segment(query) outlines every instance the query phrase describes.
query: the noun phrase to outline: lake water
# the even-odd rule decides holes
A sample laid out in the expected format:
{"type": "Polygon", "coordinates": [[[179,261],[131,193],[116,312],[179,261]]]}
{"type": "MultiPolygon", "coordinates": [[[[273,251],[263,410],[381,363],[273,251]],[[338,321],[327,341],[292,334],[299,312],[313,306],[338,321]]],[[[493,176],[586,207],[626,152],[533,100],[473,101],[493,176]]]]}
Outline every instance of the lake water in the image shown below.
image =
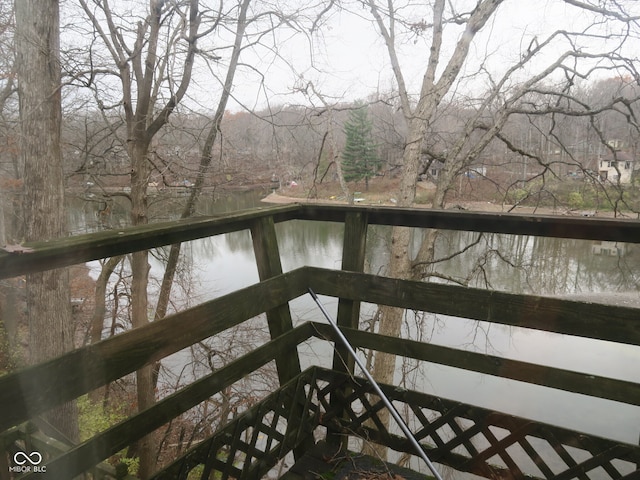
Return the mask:
{"type": "MultiPolygon", "coordinates": [[[[638,304],[640,250],[637,246],[584,241],[443,231],[437,242],[436,258],[445,258],[466,247],[466,252],[438,265],[439,275],[475,286],[513,292],[595,299],[638,304]]],[[[411,370],[412,381],[424,392],[631,443],[637,443],[640,430],[640,408],[431,364],[421,363],[411,370]]],[[[408,312],[403,335],[442,345],[640,383],[640,348],[536,331],[428,314],[418,320],[408,312]]],[[[182,275],[183,289],[177,289],[177,308],[197,304],[259,281],[249,231],[243,231],[190,242],[184,249],[186,267],[182,275]]],[[[287,271],[306,265],[339,269],[341,260],[343,224],[297,221],[276,225],[283,267],[287,271]]],[[[100,218],[100,202],[81,202],[73,208],[72,224],[80,231],[122,226],[127,222],[126,208],[113,204],[108,218],[100,218]]],[[[199,213],[210,214],[261,206],[261,193],[250,192],[207,198],[199,208],[199,213]]],[[[387,262],[388,228],[371,226],[368,239],[367,270],[379,272],[387,262]]],[[[303,367],[314,363],[330,367],[331,349],[326,342],[312,341],[301,348],[303,367]]],[[[290,302],[295,323],[311,320],[325,321],[309,295],[290,302]]],[[[164,212],[162,220],[176,219],[180,198],[158,198],[153,203],[154,212],[164,212]]],[[[163,363],[172,374],[183,370],[191,352],[180,352],[163,363]]],[[[157,254],[151,257],[152,278],[161,278],[164,263],[157,254]]],[[[334,299],[321,299],[334,316],[337,303],[334,299]]],[[[374,314],[374,307],[364,306],[363,321],[374,314]]]]}

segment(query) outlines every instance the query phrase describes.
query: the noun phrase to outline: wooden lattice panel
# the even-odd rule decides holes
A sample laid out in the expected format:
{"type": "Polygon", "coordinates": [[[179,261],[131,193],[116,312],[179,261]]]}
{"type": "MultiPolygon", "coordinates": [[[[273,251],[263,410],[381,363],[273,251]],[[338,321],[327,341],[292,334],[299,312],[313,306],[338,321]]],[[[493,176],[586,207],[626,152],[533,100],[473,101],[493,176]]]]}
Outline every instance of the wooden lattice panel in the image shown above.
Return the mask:
{"type": "MultiPolygon", "coordinates": [[[[529,478],[565,480],[623,479],[640,478],[640,447],[621,443],[515,417],[419,393],[383,386],[384,391],[401,412],[406,404],[419,425],[413,431],[433,461],[488,478],[510,479],[529,478]]],[[[322,415],[322,421],[326,426],[382,444],[390,446],[396,450],[412,453],[411,445],[404,439],[390,432],[379,420],[377,414],[385,406],[378,398],[370,395],[372,391],[366,381],[322,369],[318,375],[317,391],[322,403],[327,406],[327,401],[322,399],[331,396],[338,403],[322,415]]]]}
{"type": "MultiPolygon", "coordinates": [[[[640,479],[640,447],[584,434],[424,394],[382,385],[383,389],[401,412],[409,409],[414,433],[433,462],[492,479],[533,479],[578,480],[640,479]]],[[[190,472],[197,470],[199,478],[240,479],[261,479],[270,468],[292,451],[298,451],[298,456],[313,445],[313,433],[320,424],[330,432],[360,437],[405,452],[414,453],[407,440],[388,430],[378,418],[378,412],[385,408],[382,402],[371,394],[371,389],[365,380],[328,370],[311,368],[246,412],[155,477],[159,479],[186,479],[190,472]]]]}
{"type": "Polygon", "coordinates": [[[319,409],[313,392],[309,387],[313,382],[313,371],[307,371],[272,394],[217,432],[210,438],[192,449],[177,461],[158,474],[154,478],[171,480],[191,478],[242,479],[259,479],[282,458],[297,448],[311,446],[313,429],[318,425],[319,409]]]}

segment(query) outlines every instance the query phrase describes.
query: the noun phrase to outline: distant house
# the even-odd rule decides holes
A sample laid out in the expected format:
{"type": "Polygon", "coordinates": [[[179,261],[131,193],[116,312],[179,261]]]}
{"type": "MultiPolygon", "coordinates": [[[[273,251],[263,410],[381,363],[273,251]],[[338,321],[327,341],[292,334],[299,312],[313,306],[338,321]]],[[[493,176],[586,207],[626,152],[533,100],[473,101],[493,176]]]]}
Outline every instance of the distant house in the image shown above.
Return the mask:
{"type": "Polygon", "coordinates": [[[614,183],[627,184],[631,183],[633,171],[636,163],[634,157],[629,153],[625,151],[616,151],[615,154],[611,152],[606,155],[599,161],[598,171],[601,182],[608,181],[614,183]]]}
{"type": "MultiPolygon", "coordinates": [[[[430,180],[434,181],[438,179],[441,173],[444,168],[444,163],[438,160],[433,160],[430,165],[428,169],[421,176],[421,180],[430,180]]],[[[469,167],[463,174],[466,178],[474,179],[480,177],[485,177],[487,173],[487,167],[482,165],[474,165],[469,167]]]]}
{"type": "Polygon", "coordinates": [[[618,257],[625,255],[625,245],[621,243],[609,241],[597,241],[592,244],[592,253],[595,255],[613,256],[618,257]]]}
{"type": "Polygon", "coordinates": [[[430,180],[434,181],[438,179],[441,171],[444,167],[444,163],[438,160],[433,160],[429,166],[428,170],[425,173],[425,180],[430,180]]]}

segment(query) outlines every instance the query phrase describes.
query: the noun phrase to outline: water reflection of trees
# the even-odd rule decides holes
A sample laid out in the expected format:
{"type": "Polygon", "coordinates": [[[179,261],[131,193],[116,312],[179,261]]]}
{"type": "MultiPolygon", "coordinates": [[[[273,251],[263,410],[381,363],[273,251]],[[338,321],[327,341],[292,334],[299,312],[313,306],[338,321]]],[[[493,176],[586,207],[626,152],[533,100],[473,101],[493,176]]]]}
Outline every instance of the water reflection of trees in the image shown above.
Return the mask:
{"type": "Polygon", "coordinates": [[[249,230],[243,230],[213,237],[206,237],[193,242],[193,255],[202,262],[209,260],[228,253],[235,254],[240,253],[240,254],[252,255],[252,240],[249,230]]]}
{"type": "MultiPolygon", "coordinates": [[[[639,288],[640,254],[635,244],[616,244],[606,245],[593,241],[531,236],[440,230],[435,245],[434,259],[420,269],[420,278],[425,281],[448,282],[472,287],[492,289],[517,293],[543,295],[560,295],[584,293],[636,292],[639,288]]],[[[314,263],[314,258],[321,254],[340,256],[343,228],[341,224],[313,222],[288,222],[277,226],[282,257],[297,256],[301,265],[314,263]]],[[[370,273],[385,275],[389,254],[391,228],[386,226],[370,225],[367,238],[366,269],[370,273]]],[[[419,252],[426,237],[425,230],[415,230],[414,252],[419,252]]],[[[414,264],[420,266],[419,257],[414,264]]]]}
{"type": "Polygon", "coordinates": [[[304,221],[292,221],[276,225],[276,229],[279,248],[284,263],[288,264],[289,269],[307,265],[317,265],[327,258],[334,258],[336,262],[335,268],[339,268],[341,256],[344,227],[343,223],[304,221]]]}
{"type": "MultiPolygon", "coordinates": [[[[427,281],[443,281],[476,287],[535,294],[552,295],[592,292],[637,291],[639,258],[636,245],[615,246],[607,250],[599,247],[596,242],[589,241],[470,232],[439,231],[435,246],[434,260],[421,268],[421,278],[427,281]]],[[[278,240],[284,263],[294,267],[305,265],[317,265],[320,258],[332,257],[339,263],[344,228],[341,223],[301,221],[292,221],[277,225],[278,240]]],[[[81,198],[73,199],[69,209],[70,223],[76,231],[91,231],[119,227],[128,216],[127,208],[122,199],[114,199],[107,219],[101,219],[99,213],[107,200],[93,197],[89,200],[81,198]]],[[[194,241],[189,254],[195,265],[224,254],[254,255],[250,232],[245,230],[194,241]]],[[[260,206],[261,192],[237,192],[231,193],[212,192],[203,198],[197,210],[202,215],[212,215],[260,206]]],[[[369,229],[367,252],[367,271],[384,275],[389,251],[389,227],[372,225],[369,229]]],[[[180,197],[160,195],[152,202],[158,221],[171,219],[172,206],[180,205],[180,197]]],[[[425,237],[424,231],[417,231],[415,248],[417,253],[425,237]]]]}
{"type": "Polygon", "coordinates": [[[424,278],[429,281],[447,281],[475,287],[509,291],[516,293],[551,295],[591,292],[637,291],[637,272],[640,263],[636,245],[618,245],[615,257],[609,253],[597,254],[599,242],[543,237],[468,232],[440,231],[436,242],[434,259],[425,271],[424,278]]]}
{"type": "MultiPolygon", "coordinates": [[[[130,225],[130,204],[125,191],[104,191],[97,188],[67,196],[66,204],[67,219],[72,233],[91,232],[114,228],[122,228],[130,225]]],[[[260,202],[266,193],[259,190],[241,192],[231,192],[215,191],[205,192],[197,205],[196,216],[211,216],[265,206],[260,202]]],[[[188,190],[175,188],[158,193],[149,197],[149,217],[151,222],[164,222],[179,219],[187,198],[188,190]]]]}

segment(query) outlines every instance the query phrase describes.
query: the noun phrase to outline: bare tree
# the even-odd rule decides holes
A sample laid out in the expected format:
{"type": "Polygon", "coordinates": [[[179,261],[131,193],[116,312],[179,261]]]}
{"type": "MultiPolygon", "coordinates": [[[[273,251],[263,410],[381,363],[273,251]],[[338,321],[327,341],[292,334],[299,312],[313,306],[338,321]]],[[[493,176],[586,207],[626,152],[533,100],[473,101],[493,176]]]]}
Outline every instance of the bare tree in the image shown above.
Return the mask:
{"type": "MultiPolygon", "coordinates": [[[[197,0],[178,2],[150,0],[147,10],[136,6],[127,11],[128,6],[106,0],[92,2],[80,0],[83,13],[90,21],[90,30],[82,32],[89,40],[85,52],[85,65],[76,64],[76,71],[70,72],[70,78],[90,89],[96,100],[98,110],[109,127],[112,138],[117,140],[129,159],[130,181],[131,223],[138,226],[149,221],[148,185],[172,170],[187,172],[191,169],[192,189],[181,216],[188,217],[194,213],[197,201],[205,185],[209,168],[215,156],[213,148],[221,135],[221,123],[232,91],[241,53],[246,49],[260,47],[269,37],[268,33],[282,26],[293,27],[299,7],[284,13],[270,5],[256,7],[251,0],[236,2],[221,2],[212,9],[197,0]],[[188,98],[191,107],[198,106],[208,111],[212,106],[187,95],[196,69],[199,76],[220,85],[221,90],[213,116],[208,122],[197,163],[178,166],[158,145],[159,133],[165,131],[178,106],[188,98]]],[[[140,252],[131,256],[132,285],[131,305],[132,324],[135,328],[148,323],[149,301],[147,295],[149,276],[148,253],[140,252]]],[[[164,318],[170,301],[170,294],[180,254],[180,246],[176,245],[170,251],[154,319],[164,318]]],[[[153,404],[157,373],[151,366],[137,372],[138,408],[143,409],[153,404]]],[[[141,460],[141,475],[146,477],[153,469],[153,440],[150,436],[139,445],[141,460]]],[[[99,279],[100,292],[108,280],[114,264],[106,262],[109,267],[99,279]]],[[[94,319],[94,338],[98,338],[100,308],[94,319]]],[[[88,164],[82,160],[78,169],[86,169],[88,164]]],[[[84,23],[78,22],[74,28],[83,28],[84,23]]],[[[277,53],[277,47],[265,45],[270,49],[277,53]]],[[[255,67],[244,65],[250,72],[255,67]]]]}
{"type": "MultiPolygon", "coordinates": [[[[133,226],[148,223],[148,200],[147,191],[150,175],[149,150],[154,137],[162,128],[185,95],[191,80],[198,39],[207,33],[199,30],[203,16],[197,0],[191,0],[187,5],[159,0],[150,0],[147,11],[135,24],[125,15],[118,15],[107,0],[93,3],[81,0],[80,3],[93,28],[93,36],[107,51],[113,66],[98,70],[88,69],[86,83],[94,88],[97,97],[105,86],[94,79],[98,75],[115,78],[120,84],[119,98],[105,99],[98,98],[100,110],[117,107],[122,109],[127,137],[120,140],[130,159],[130,185],[131,219],[133,226]]],[[[147,251],[131,254],[132,282],[132,322],[134,329],[149,323],[147,291],[149,266],[147,251]]],[[[138,408],[143,411],[155,402],[152,366],[137,371],[138,408]]],[[[145,478],[154,470],[154,448],[152,435],[140,441],[139,450],[141,459],[140,474],[145,478]]],[[[93,54],[88,60],[94,62],[93,54]]]]}
{"type": "MultiPolygon", "coordinates": [[[[16,87],[15,68],[14,30],[15,28],[13,3],[0,4],[0,246],[16,242],[20,231],[16,220],[20,217],[17,199],[15,193],[21,186],[18,169],[18,151],[16,145],[17,114],[14,101],[16,87]]],[[[0,369],[6,371],[11,370],[17,361],[19,348],[17,338],[18,310],[15,306],[17,290],[16,281],[7,281],[0,283],[0,369]]]]}
{"type": "MultiPolygon", "coordinates": [[[[203,189],[207,172],[213,157],[213,148],[220,130],[223,117],[233,85],[237,67],[242,49],[247,20],[247,10],[252,0],[243,0],[239,8],[232,52],[222,92],[208,133],[200,155],[200,163],[195,182],[180,218],[187,218],[193,215],[197,201],[203,189]]],[[[175,244],[171,246],[155,312],[155,320],[159,320],[165,317],[170,298],[171,291],[180,255],[181,244],[175,244]]]]}
{"type": "MultiPolygon", "coordinates": [[[[18,85],[21,133],[21,152],[24,168],[25,206],[25,237],[27,241],[47,240],[64,236],[66,231],[64,210],[60,208],[64,201],[64,191],[60,142],[61,108],[61,78],[59,58],[59,6],[57,0],[33,1],[27,0],[16,2],[16,41],[18,85]]],[[[73,349],[73,333],[69,294],[69,274],[67,269],[58,269],[27,276],[27,305],[29,320],[30,363],[38,363],[73,349]]],[[[72,441],[77,440],[78,430],[75,403],[68,403],[55,410],[47,419],[72,441]]]]}
{"type": "MultiPolygon", "coordinates": [[[[210,125],[200,152],[199,164],[189,196],[181,214],[181,218],[188,218],[194,214],[197,201],[201,194],[206,181],[206,177],[214,157],[214,147],[223,135],[222,129],[224,117],[228,102],[231,96],[237,69],[240,61],[241,53],[245,50],[259,45],[266,33],[275,31],[279,28],[290,28],[294,30],[302,30],[303,26],[296,26],[298,22],[302,22],[304,18],[295,6],[293,12],[285,12],[268,7],[264,10],[256,9],[248,17],[249,7],[253,5],[250,0],[243,0],[237,7],[237,12],[234,18],[229,11],[227,21],[229,29],[233,28],[233,41],[220,96],[210,125]],[[253,26],[253,31],[249,34],[246,29],[253,26]]],[[[155,314],[155,320],[163,319],[166,314],[176,270],[180,255],[181,244],[176,244],[171,246],[163,278],[155,314]]],[[[257,141],[246,126],[241,129],[246,143],[252,143],[257,141]]],[[[251,120],[254,116],[246,114],[242,117],[251,120]]],[[[275,49],[277,46],[268,46],[275,49]]]]}
{"type": "MultiPolygon", "coordinates": [[[[483,0],[466,16],[464,32],[456,44],[454,52],[444,67],[439,78],[435,78],[440,65],[445,19],[445,0],[437,0],[433,7],[432,39],[425,72],[417,104],[413,106],[398,56],[396,41],[396,14],[394,2],[387,2],[389,9],[385,12],[375,0],[368,0],[369,7],[385,43],[398,88],[401,107],[407,126],[407,135],[403,157],[403,168],[399,193],[398,204],[402,206],[411,206],[415,198],[416,183],[420,166],[422,147],[428,128],[442,100],[454,84],[466,60],[471,43],[478,32],[492,16],[501,2],[497,0],[483,0]]],[[[403,227],[395,227],[392,236],[392,248],[388,273],[393,277],[407,278],[412,275],[411,259],[409,253],[411,230],[403,227]]],[[[403,313],[400,309],[382,308],[379,326],[379,334],[399,337],[403,313]]],[[[374,367],[374,376],[382,382],[392,383],[395,370],[395,355],[378,354],[375,358],[374,367]]],[[[387,455],[382,450],[379,455],[387,455]]],[[[382,420],[388,422],[388,417],[382,420]]]]}
{"type": "MultiPolygon", "coordinates": [[[[630,31],[637,28],[637,18],[625,12],[625,2],[588,2],[566,1],[569,6],[594,15],[593,25],[577,31],[559,30],[546,35],[523,37],[520,55],[498,75],[490,72],[489,58],[474,58],[474,66],[470,65],[469,51],[479,34],[488,23],[500,18],[501,0],[480,0],[468,3],[468,11],[458,11],[453,3],[436,0],[428,7],[429,13],[412,11],[407,15],[397,2],[368,0],[367,4],[388,52],[407,129],[398,199],[399,205],[410,206],[414,203],[418,175],[434,161],[441,164],[432,206],[442,209],[456,182],[490,145],[502,144],[507,150],[539,165],[536,175],[544,186],[546,178],[558,175],[560,165],[555,160],[509,139],[506,134],[508,122],[521,114],[547,122],[544,141],[556,143],[566,155],[575,132],[560,129],[561,117],[593,118],[598,110],[573,97],[576,83],[603,68],[635,74],[632,58],[623,56],[625,45],[633,35],[630,31]],[[407,86],[399,52],[405,39],[423,37],[427,39],[423,57],[424,71],[419,93],[414,101],[407,86]],[[445,137],[434,131],[446,109],[454,107],[465,114],[457,118],[455,130],[445,137]],[[490,87],[475,98],[465,83],[480,79],[490,87]],[[621,27],[603,34],[592,26],[601,22],[621,27]],[[453,39],[445,37],[446,31],[453,32],[453,39]],[[446,44],[452,45],[450,53],[445,50],[446,44]]],[[[427,231],[416,259],[411,259],[410,250],[412,230],[405,228],[394,228],[388,275],[402,278],[419,278],[429,273],[428,266],[433,263],[436,231],[427,231]]],[[[403,312],[396,309],[383,308],[378,332],[392,336],[399,336],[403,312]]],[[[392,382],[395,369],[395,357],[377,354],[373,372],[382,382],[392,382]]],[[[608,102],[608,108],[624,105],[624,101],[608,102]]],[[[634,119],[630,109],[626,109],[627,117],[634,119]]]]}
{"type": "MultiPolygon", "coordinates": [[[[353,204],[353,196],[350,191],[343,173],[343,166],[336,139],[336,130],[340,130],[336,124],[335,117],[335,113],[336,105],[329,103],[325,95],[318,91],[313,82],[308,81],[304,87],[299,89],[310,96],[309,90],[312,92],[313,96],[317,97],[320,101],[326,114],[326,132],[323,138],[322,147],[318,155],[322,155],[326,142],[329,154],[329,165],[327,169],[334,165],[340,186],[344,196],[350,204],[353,204]]],[[[319,158],[316,173],[320,163],[319,158]]]]}

